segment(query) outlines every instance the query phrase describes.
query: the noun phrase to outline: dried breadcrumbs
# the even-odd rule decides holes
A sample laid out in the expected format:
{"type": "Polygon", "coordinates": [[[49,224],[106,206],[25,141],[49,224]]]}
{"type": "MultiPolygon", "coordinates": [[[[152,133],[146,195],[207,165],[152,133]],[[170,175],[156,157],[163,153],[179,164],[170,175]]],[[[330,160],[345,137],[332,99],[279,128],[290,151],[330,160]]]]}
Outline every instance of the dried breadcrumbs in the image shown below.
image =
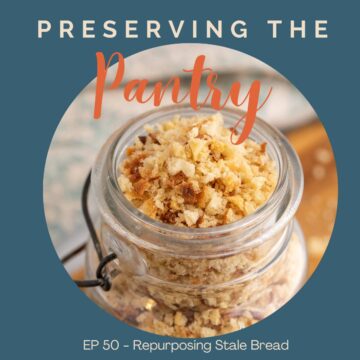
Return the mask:
{"type": "Polygon", "coordinates": [[[181,226],[205,228],[227,224],[236,221],[253,212],[267,200],[275,188],[277,177],[277,173],[275,165],[266,152],[266,143],[260,144],[248,139],[238,146],[231,143],[231,129],[225,128],[221,113],[210,116],[176,117],[169,121],[144,128],[148,135],[138,137],[132,146],[127,149],[126,156],[120,165],[118,183],[126,198],[141,211],[152,218],[165,223],[181,226]]]}
{"type": "MultiPolygon", "coordinates": [[[[121,236],[118,241],[133,247],[146,265],[146,275],[134,277],[132,271],[125,267],[112,280],[112,289],[105,295],[115,315],[128,323],[150,332],[162,335],[181,337],[208,337],[243,329],[270,315],[286,302],[296,292],[303,276],[304,260],[301,240],[293,234],[286,248],[276,261],[264,271],[258,271],[273,258],[279,239],[278,234],[266,240],[225,255],[222,251],[193,257],[135,245],[121,236]]],[[[213,227],[231,223],[249,215],[267,201],[275,189],[277,181],[277,168],[267,152],[267,143],[260,144],[248,139],[240,145],[231,144],[231,129],[225,128],[221,113],[210,116],[176,117],[166,122],[145,127],[146,134],[136,138],[133,145],[127,148],[118,170],[118,184],[125,197],[143,213],[160,222],[182,227],[201,228],[213,227]]]]}

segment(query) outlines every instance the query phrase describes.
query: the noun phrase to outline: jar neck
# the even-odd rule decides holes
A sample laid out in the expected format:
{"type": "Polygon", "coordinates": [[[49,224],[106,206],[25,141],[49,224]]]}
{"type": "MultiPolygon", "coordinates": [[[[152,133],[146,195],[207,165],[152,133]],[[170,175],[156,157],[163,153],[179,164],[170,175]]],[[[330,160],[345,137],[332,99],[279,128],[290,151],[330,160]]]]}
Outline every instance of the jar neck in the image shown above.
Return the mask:
{"type": "MultiPolygon", "coordinates": [[[[119,188],[117,181],[117,171],[119,164],[125,156],[124,152],[137,136],[141,135],[145,124],[160,122],[176,116],[194,116],[194,110],[188,106],[172,106],[149,112],[131,120],[109,138],[100,151],[93,170],[92,179],[94,192],[101,215],[106,224],[116,233],[137,245],[147,249],[185,257],[213,257],[234,254],[274,239],[282,242],[288,224],[293,218],[301,199],[303,188],[303,175],[299,160],[294,150],[283,135],[277,130],[262,120],[257,118],[250,137],[258,143],[266,142],[270,158],[275,162],[278,173],[278,180],[275,190],[266,203],[251,214],[236,222],[221,226],[209,228],[186,228],[165,224],[150,218],[134,207],[124,196],[119,188]]],[[[229,109],[221,111],[226,125],[232,126],[244,113],[229,109]]],[[[213,109],[208,107],[203,109],[197,113],[207,115],[215,113],[213,109]]]]}

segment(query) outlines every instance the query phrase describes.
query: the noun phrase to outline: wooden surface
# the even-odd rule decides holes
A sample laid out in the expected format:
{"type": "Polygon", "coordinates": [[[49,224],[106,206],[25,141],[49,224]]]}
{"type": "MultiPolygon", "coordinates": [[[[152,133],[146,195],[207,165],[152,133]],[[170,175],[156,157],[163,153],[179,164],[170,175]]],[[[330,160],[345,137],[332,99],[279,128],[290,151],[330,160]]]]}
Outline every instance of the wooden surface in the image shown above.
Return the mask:
{"type": "MultiPolygon", "coordinates": [[[[330,143],[325,130],[320,121],[317,120],[304,127],[290,132],[286,134],[299,155],[304,171],[304,192],[301,204],[296,216],[303,230],[306,241],[309,259],[309,266],[308,277],[312,274],[321,260],[330,239],[335,220],[337,204],[337,197],[338,191],[336,166],[330,143]]],[[[79,279],[83,278],[83,271],[81,270],[74,274],[74,278],[79,279]]]]}
{"type": "Polygon", "coordinates": [[[309,276],[313,273],[320,261],[325,251],[331,236],[335,220],[337,205],[338,191],[336,166],[331,146],[327,134],[320,121],[316,120],[309,125],[286,134],[299,155],[303,167],[304,175],[304,192],[301,204],[296,216],[302,227],[306,240],[309,259],[309,276]]]}

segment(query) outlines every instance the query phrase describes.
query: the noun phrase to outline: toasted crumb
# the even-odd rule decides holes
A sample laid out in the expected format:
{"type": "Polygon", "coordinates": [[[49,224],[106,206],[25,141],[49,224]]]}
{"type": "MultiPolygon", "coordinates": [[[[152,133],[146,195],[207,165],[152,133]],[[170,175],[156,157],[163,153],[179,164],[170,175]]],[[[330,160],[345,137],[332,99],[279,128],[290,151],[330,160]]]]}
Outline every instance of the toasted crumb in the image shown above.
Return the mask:
{"type": "Polygon", "coordinates": [[[187,320],[186,316],[182,314],[182,313],[178,311],[178,313],[177,311],[174,317],[174,321],[175,325],[180,326],[185,326],[187,322],[187,320]]]}
{"type": "Polygon", "coordinates": [[[217,335],[217,331],[214,329],[207,327],[202,327],[200,331],[201,337],[211,337],[217,335]]]}
{"type": "Polygon", "coordinates": [[[154,127],[146,126],[147,136],[138,136],[133,146],[128,149],[126,157],[119,169],[119,186],[126,198],[147,215],[155,219],[178,226],[199,227],[209,227],[222,225],[236,221],[253,212],[267,200],[275,188],[277,175],[274,163],[268,156],[266,150],[266,143],[259,144],[249,139],[239,145],[232,144],[230,140],[232,130],[224,127],[221,113],[210,116],[198,116],[186,118],[177,117],[167,122],[158,124],[154,127]]]}
{"type": "Polygon", "coordinates": [[[185,210],[184,212],[184,216],[186,224],[190,227],[193,225],[195,225],[199,218],[199,212],[195,210],[185,210]]]}
{"type": "Polygon", "coordinates": [[[265,153],[266,151],[267,143],[262,143],[260,146],[262,152],[265,153]]]}

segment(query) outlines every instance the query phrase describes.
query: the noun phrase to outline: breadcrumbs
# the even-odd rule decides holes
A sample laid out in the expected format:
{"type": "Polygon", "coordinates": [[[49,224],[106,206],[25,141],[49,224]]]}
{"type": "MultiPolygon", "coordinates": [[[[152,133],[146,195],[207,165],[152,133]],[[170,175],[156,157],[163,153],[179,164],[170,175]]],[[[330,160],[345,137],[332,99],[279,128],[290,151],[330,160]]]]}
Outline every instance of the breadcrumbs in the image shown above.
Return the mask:
{"type": "MultiPolygon", "coordinates": [[[[193,258],[146,248],[132,243],[122,236],[117,240],[135,250],[146,266],[146,276],[133,276],[132,270],[124,267],[112,280],[112,289],[104,295],[114,315],[132,325],[156,334],[180,337],[208,337],[227,333],[245,328],[270,315],[291,298],[300,285],[304,263],[299,239],[294,234],[283,254],[265,271],[247,279],[246,276],[255,272],[262,267],[279,240],[277,236],[248,248],[227,255],[209,256],[205,253],[200,257],[193,258]],[[243,277],[246,281],[237,281],[243,277]]],[[[155,220],[180,227],[201,228],[213,227],[234,222],[252,213],[268,200],[275,188],[277,180],[276,166],[268,155],[266,143],[259,144],[249,139],[239,145],[233,145],[230,140],[231,129],[225,128],[221,114],[209,116],[176,117],[164,123],[145,127],[147,134],[138,137],[132,146],[126,150],[126,155],[118,169],[118,184],[125,197],[138,209],[155,220]]],[[[108,232],[107,225],[103,225],[102,232],[108,232]]]]}
{"type": "Polygon", "coordinates": [[[198,227],[202,228],[223,225],[236,221],[253,212],[267,200],[275,188],[277,177],[275,165],[266,152],[266,143],[259,144],[249,139],[239,145],[232,144],[230,140],[231,129],[225,128],[221,113],[205,117],[176,117],[164,123],[146,127],[147,135],[139,137],[131,147],[127,149],[127,156],[120,165],[118,183],[126,198],[145,214],[159,221],[177,226],[198,227]]]}

